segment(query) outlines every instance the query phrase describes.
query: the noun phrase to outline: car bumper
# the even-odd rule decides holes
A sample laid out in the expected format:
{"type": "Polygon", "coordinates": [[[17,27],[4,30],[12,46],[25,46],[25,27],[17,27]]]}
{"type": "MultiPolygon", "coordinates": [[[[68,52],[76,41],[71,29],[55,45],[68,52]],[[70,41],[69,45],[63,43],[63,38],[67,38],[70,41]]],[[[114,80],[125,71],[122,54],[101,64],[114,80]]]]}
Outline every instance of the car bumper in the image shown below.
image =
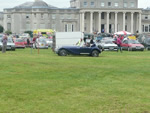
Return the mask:
{"type": "Polygon", "coordinates": [[[25,46],[17,45],[14,46],[17,48],[25,48],[25,46]]]}
{"type": "Polygon", "coordinates": [[[36,48],[43,49],[48,49],[48,46],[39,46],[36,48]]]}
{"type": "Polygon", "coordinates": [[[144,47],[130,47],[130,50],[140,51],[144,50],[144,47]]]}
{"type": "Polygon", "coordinates": [[[103,47],[103,50],[108,51],[117,51],[118,49],[118,47],[103,47]]]}
{"type": "Polygon", "coordinates": [[[10,50],[14,50],[15,48],[15,46],[7,46],[7,48],[5,49],[10,50]]]}

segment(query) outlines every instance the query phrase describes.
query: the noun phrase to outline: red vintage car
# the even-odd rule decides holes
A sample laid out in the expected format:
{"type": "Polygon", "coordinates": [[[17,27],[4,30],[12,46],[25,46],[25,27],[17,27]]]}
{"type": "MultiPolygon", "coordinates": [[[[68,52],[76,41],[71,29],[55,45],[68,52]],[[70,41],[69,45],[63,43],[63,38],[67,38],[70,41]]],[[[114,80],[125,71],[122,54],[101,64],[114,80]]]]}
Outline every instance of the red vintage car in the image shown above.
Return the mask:
{"type": "Polygon", "coordinates": [[[14,40],[15,46],[17,48],[23,48],[24,49],[25,48],[25,44],[23,39],[17,38],[14,40]]]}
{"type": "Polygon", "coordinates": [[[126,39],[128,40],[123,40],[121,47],[122,45],[122,49],[126,50],[131,51],[135,50],[144,51],[144,46],[141,44],[136,40],[132,40],[126,39]]]}

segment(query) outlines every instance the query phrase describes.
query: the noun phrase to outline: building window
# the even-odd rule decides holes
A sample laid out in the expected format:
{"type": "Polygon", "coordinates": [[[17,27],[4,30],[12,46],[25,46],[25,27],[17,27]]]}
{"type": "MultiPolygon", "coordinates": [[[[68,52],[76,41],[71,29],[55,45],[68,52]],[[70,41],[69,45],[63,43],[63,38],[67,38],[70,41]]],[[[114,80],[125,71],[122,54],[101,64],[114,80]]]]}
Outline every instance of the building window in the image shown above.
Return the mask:
{"type": "Polygon", "coordinates": [[[125,31],[127,31],[127,25],[125,25],[125,31]]]}
{"type": "Polygon", "coordinates": [[[145,15],[145,19],[148,19],[148,15],[145,15]]]}
{"type": "Polygon", "coordinates": [[[124,8],[127,8],[127,2],[124,2],[124,8]]]}
{"type": "Polygon", "coordinates": [[[72,33],[74,30],[74,25],[72,23],[72,33]]]}
{"type": "Polygon", "coordinates": [[[64,19],[64,15],[61,15],[61,19],[64,19]]]}
{"type": "Polygon", "coordinates": [[[104,7],[105,5],[105,3],[103,2],[101,2],[101,7],[104,7]]]}
{"type": "Polygon", "coordinates": [[[87,24],[85,22],[84,27],[84,31],[88,30],[87,29],[87,24]]]}
{"type": "Polygon", "coordinates": [[[134,5],[134,2],[131,2],[131,6],[133,9],[134,5]]]}
{"type": "Polygon", "coordinates": [[[37,29],[37,25],[38,24],[34,23],[34,29],[37,29]]]}
{"type": "Polygon", "coordinates": [[[84,17],[85,21],[87,17],[86,16],[85,14],[84,17]]]}
{"type": "Polygon", "coordinates": [[[7,18],[10,19],[11,17],[11,15],[7,15],[7,18]]]}
{"type": "Polygon", "coordinates": [[[43,19],[44,18],[44,14],[41,14],[41,18],[43,19]]]}
{"type": "Polygon", "coordinates": [[[57,18],[56,17],[53,13],[52,18],[53,19],[57,18]]]}
{"type": "Polygon", "coordinates": [[[11,32],[11,23],[7,23],[7,30],[10,30],[11,32]]]}
{"type": "Polygon", "coordinates": [[[111,19],[111,13],[109,13],[109,19],[111,19]]]}
{"type": "Polygon", "coordinates": [[[40,25],[40,29],[45,29],[45,24],[41,23],[40,25]]]}
{"type": "Polygon", "coordinates": [[[84,2],[84,6],[86,7],[87,6],[87,2],[84,2]]]}
{"type": "Polygon", "coordinates": [[[145,25],[145,32],[148,32],[148,25],[145,25]]]}
{"type": "Polygon", "coordinates": [[[65,24],[65,32],[73,32],[74,30],[74,25],[70,23],[69,24],[65,24]]]}
{"type": "Polygon", "coordinates": [[[143,33],[144,31],[144,25],[142,27],[143,29],[143,33]]]}
{"type": "Polygon", "coordinates": [[[52,29],[55,30],[56,30],[56,25],[54,24],[52,24],[52,29]]]}
{"type": "Polygon", "coordinates": [[[71,32],[72,30],[72,24],[68,24],[68,32],[71,32]]]}
{"type": "Polygon", "coordinates": [[[101,14],[101,19],[104,19],[104,15],[105,16],[103,11],[101,14]]]}
{"type": "Polygon", "coordinates": [[[94,6],[94,2],[91,2],[91,6],[94,6]]]}
{"type": "Polygon", "coordinates": [[[26,30],[30,30],[30,23],[26,23],[26,30]]]}
{"type": "Polygon", "coordinates": [[[28,13],[26,16],[26,19],[29,19],[30,17],[28,13]]]}
{"type": "Polygon", "coordinates": [[[114,6],[117,7],[118,7],[118,3],[115,3],[114,6]]]}
{"type": "Polygon", "coordinates": [[[111,2],[108,2],[108,6],[111,6],[111,2]]]}
{"type": "Polygon", "coordinates": [[[125,17],[126,21],[127,19],[127,14],[125,17]]]}
{"type": "Polygon", "coordinates": [[[65,26],[65,32],[67,32],[68,25],[66,23],[65,26]]]}
{"type": "Polygon", "coordinates": [[[142,27],[143,29],[143,33],[144,31],[144,25],[142,27]]]}
{"type": "Polygon", "coordinates": [[[34,17],[36,18],[36,13],[34,13],[34,17]]]}
{"type": "Polygon", "coordinates": [[[67,19],[71,19],[71,15],[68,15],[67,19]]]}

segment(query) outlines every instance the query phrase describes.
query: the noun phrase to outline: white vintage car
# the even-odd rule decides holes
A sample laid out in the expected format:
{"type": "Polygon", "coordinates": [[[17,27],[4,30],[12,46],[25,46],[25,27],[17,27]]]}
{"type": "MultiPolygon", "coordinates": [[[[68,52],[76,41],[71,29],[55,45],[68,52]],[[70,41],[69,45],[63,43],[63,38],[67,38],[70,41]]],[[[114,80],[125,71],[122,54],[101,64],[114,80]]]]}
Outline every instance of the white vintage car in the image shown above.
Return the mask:
{"type": "MultiPolygon", "coordinates": [[[[8,37],[7,46],[6,50],[7,48],[7,50],[11,50],[15,51],[15,45],[11,37],[8,37]]],[[[0,38],[0,50],[2,50],[2,46],[3,46],[2,42],[2,38],[0,38]]]]}
{"type": "Polygon", "coordinates": [[[101,47],[102,50],[107,51],[117,51],[118,50],[118,46],[115,44],[110,40],[104,40],[96,44],[96,45],[101,47]]]}
{"type": "Polygon", "coordinates": [[[48,45],[45,40],[44,38],[40,38],[36,39],[36,40],[34,44],[33,43],[33,48],[40,49],[48,49],[48,45]]]}

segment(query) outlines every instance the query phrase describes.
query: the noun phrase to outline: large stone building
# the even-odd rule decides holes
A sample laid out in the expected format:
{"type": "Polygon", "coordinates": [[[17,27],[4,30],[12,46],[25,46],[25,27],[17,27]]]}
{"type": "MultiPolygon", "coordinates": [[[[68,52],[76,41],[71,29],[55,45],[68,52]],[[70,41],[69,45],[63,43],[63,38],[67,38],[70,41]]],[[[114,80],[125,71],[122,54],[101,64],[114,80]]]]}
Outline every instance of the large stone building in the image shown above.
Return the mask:
{"type": "Polygon", "coordinates": [[[60,32],[70,32],[77,31],[88,32],[92,33],[95,31],[101,32],[103,30],[108,33],[111,33],[123,30],[133,33],[137,32],[142,33],[142,32],[146,33],[150,32],[150,26],[149,22],[150,14],[150,10],[146,9],[145,10],[138,8],[138,0],[71,0],[70,3],[70,8],[58,8],[50,5],[41,0],[36,0],[33,2],[27,2],[13,8],[5,8],[3,12],[0,13],[0,23],[4,28],[6,30],[10,30],[14,33],[22,33],[25,31],[37,29],[48,29],[50,28],[60,32]]]}

